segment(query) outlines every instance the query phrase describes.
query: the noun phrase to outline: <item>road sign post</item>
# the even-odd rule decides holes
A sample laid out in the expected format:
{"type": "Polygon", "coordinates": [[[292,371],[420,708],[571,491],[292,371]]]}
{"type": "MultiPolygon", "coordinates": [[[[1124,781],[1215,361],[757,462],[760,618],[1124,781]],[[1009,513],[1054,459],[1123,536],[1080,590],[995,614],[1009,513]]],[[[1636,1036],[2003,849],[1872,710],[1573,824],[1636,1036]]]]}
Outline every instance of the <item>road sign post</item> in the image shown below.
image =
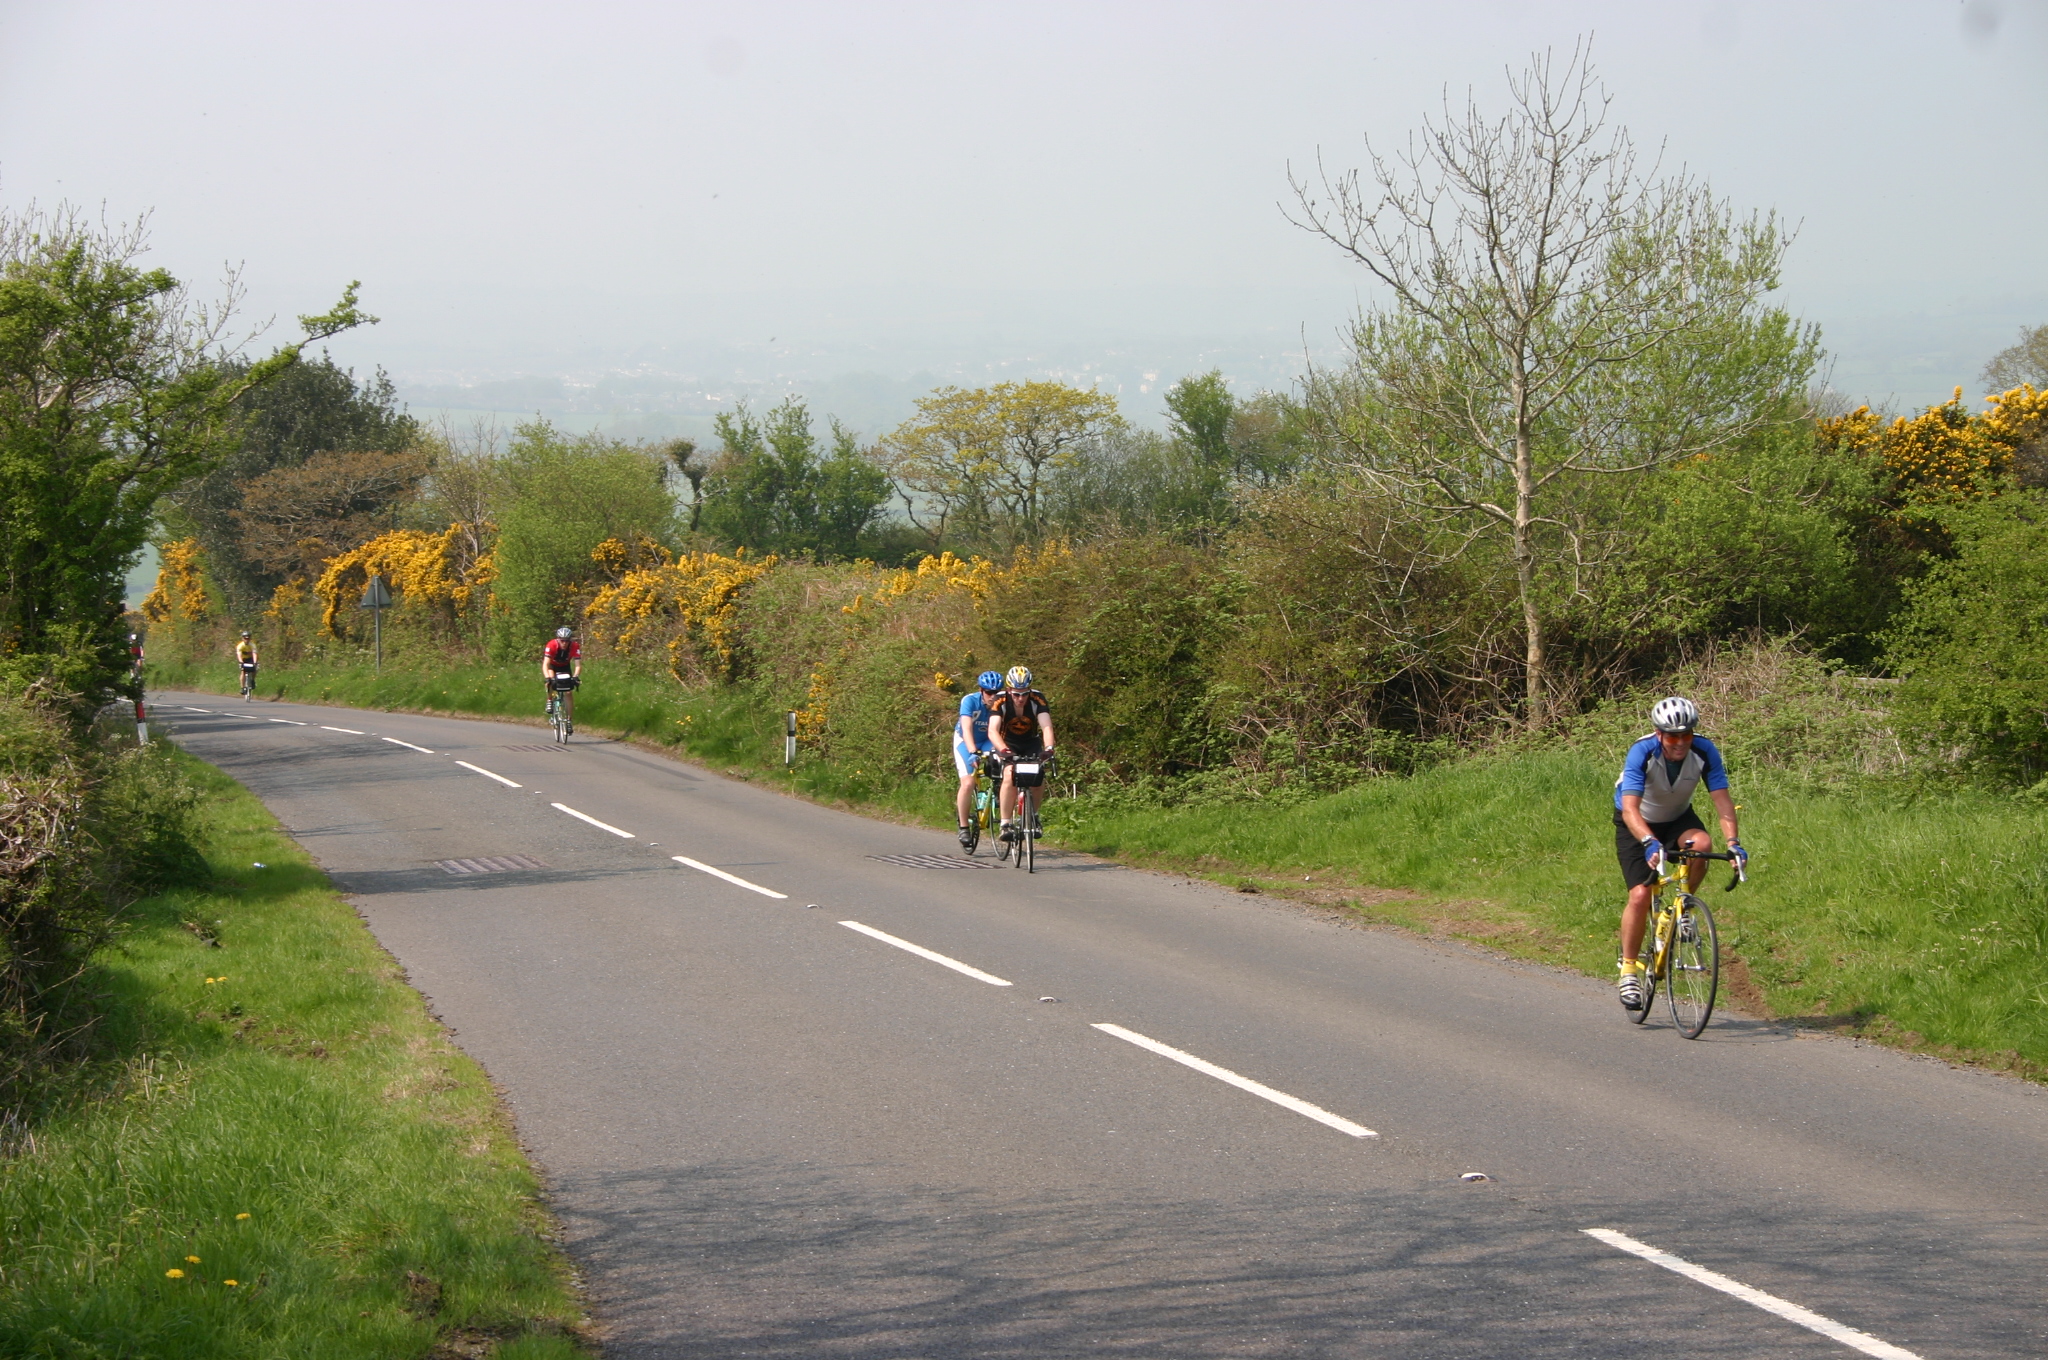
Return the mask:
{"type": "Polygon", "coordinates": [[[373,629],[376,670],[381,671],[382,650],[381,645],[381,613],[386,608],[391,607],[393,600],[391,592],[380,574],[372,574],[359,607],[373,612],[373,629]]]}

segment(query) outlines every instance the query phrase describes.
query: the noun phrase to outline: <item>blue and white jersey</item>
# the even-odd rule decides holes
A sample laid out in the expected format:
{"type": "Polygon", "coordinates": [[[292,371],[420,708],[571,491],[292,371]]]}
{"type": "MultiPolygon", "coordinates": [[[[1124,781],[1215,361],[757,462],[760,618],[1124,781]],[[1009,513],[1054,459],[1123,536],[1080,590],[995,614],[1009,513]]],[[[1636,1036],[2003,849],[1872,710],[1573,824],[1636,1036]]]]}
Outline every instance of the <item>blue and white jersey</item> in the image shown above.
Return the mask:
{"type": "MultiPolygon", "coordinates": [[[[959,716],[969,719],[969,729],[973,737],[973,749],[980,751],[990,751],[994,747],[988,735],[987,723],[991,709],[984,701],[982,693],[977,689],[968,693],[960,701],[959,716]]],[[[958,725],[956,720],[954,744],[959,745],[958,725]]]]}
{"type": "Polygon", "coordinates": [[[1624,795],[1633,794],[1641,797],[1640,813],[1646,822],[1666,823],[1681,817],[1690,807],[1694,793],[1703,779],[1709,792],[1728,789],[1729,782],[1720,753],[1710,740],[1696,735],[1685,759],[1675,762],[1665,759],[1659,737],[1654,732],[1636,741],[1630,748],[1615,787],[1614,807],[1620,811],[1624,795]]]}

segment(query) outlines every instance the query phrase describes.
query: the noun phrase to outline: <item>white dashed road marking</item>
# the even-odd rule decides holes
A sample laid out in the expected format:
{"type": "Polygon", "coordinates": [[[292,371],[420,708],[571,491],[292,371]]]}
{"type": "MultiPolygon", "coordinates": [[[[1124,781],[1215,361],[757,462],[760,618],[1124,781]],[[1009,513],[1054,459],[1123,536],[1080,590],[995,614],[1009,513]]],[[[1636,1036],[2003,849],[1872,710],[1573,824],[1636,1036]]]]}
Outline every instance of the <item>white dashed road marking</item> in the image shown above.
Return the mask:
{"type": "Polygon", "coordinates": [[[1097,1023],[1094,1028],[1187,1066],[1357,1138],[1377,1137],[1374,1131],[1298,1098],[1273,1089],[1236,1073],[1145,1036],[1113,1024],[1097,1023]]]}
{"type": "Polygon", "coordinates": [[[353,729],[348,729],[324,725],[322,725],[322,730],[337,732],[355,735],[365,735],[366,733],[353,729]]]}
{"type": "Polygon", "coordinates": [[[973,978],[995,986],[1010,987],[1012,983],[959,961],[873,928],[857,921],[843,920],[838,924],[973,978]]]}
{"type": "Polygon", "coordinates": [[[557,802],[550,805],[556,809],[585,822],[622,838],[633,839],[635,834],[620,829],[598,820],[563,804],[557,802]]]}
{"type": "Polygon", "coordinates": [[[671,856],[675,861],[754,892],[779,900],[787,900],[787,895],[748,881],[725,871],[684,856],[671,856]]]}
{"type": "Polygon", "coordinates": [[[302,722],[278,718],[268,718],[267,721],[282,724],[303,726],[309,724],[302,722]]]}
{"type": "Polygon", "coordinates": [[[1590,1228],[1581,1230],[1591,1237],[1762,1309],[1865,1354],[1885,1360],[1922,1360],[1916,1354],[1789,1302],[1609,1229],[1590,1228]]]}
{"type": "Polygon", "coordinates": [[[433,751],[395,738],[381,737],[383,741],[403,746],[425,754],[437,754],[433,751]]]}
{"type": "Polygon", "coordinates": [[[465,761],[457,760],[457,764],[479,774],[492,779],[508,787],[519,788],[523,786],[505,777],[465,761]]]}

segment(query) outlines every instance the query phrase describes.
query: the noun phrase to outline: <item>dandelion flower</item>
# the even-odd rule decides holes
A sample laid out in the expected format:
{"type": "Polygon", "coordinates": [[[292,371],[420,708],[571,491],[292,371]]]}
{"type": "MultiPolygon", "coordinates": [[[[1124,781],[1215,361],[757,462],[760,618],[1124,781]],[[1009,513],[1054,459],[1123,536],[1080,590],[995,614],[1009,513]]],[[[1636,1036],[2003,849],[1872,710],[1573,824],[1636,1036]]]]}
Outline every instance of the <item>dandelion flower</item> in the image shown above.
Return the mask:
{"type": "Polygon", "coordinates": [[[200,1263],[201,1259],[195,1255],[188,1255],[185,1259],[187,1263],[196,1264],[200,1263]]]}
{"type": "Polygon", "coordinates": [[[167,1278],[180,1279],[184,1277],[184,1273],[182,1269],[172,1268],[165,1271],[167,1278]]]}
{"type": "Polygon", "coordinates": [[[238,1287],[238,1281],[231,1279],[227,1279],[222,1282],[226,1287],[238,1287]]]}
{"type": "Polygon", "coordinates": [[[236,1215],[236,1220],[247,1220],[252,1216],[247,1212],[241,1212],[236,1215]]]}

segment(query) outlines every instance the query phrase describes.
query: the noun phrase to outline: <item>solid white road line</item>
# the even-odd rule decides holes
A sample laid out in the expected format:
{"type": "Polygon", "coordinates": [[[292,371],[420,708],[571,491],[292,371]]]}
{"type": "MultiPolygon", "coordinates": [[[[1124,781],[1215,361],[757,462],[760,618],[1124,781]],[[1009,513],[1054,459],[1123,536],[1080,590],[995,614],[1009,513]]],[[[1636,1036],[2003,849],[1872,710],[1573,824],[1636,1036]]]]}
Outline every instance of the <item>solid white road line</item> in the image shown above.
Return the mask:
{"type": "Polygon", "coordinates": [[[307,723],[277,718],[269,718],[265,720],[275,723],[280,723],[290,725],[308,725],[307,723]]]}
{"type": "Polygon", "coordinates": [[[748,881],[744,879],[712,866],[684,856],[671,856],[675,861],[724,880],[738,886],[777,900],[787,900],[787,895],[748,881]]]}
{"type": "Polygon", "coordinates": [[[1006,987],[1013,986],[1011,982],[980,970],[944,955],[904,940],[856,921],[844,920],[838,924],[973,978],[995,986],[1006,987]]]}
{"type": "Polygon", "coordinates": [[[633,839],[635,834],[620,829],[598,820],[563,804],[557,802],[550,805],[556,809],[585,822],[622,838],[633,839]]]}
{"type": "Polygon", "coordinates": [[[382,737],[381,740],[406,747],[425,754],[433,754],[437,752],[394,738],[382,737]]]}
{"type": "Polygon", "coordinates": [[[1922,1360],[1914,1353],[1881,1340],[1812,1311],[1645,1244],[1614,1230],[1590,1228],[1581,1230],[1589,1236],[1797,1324],[1865,1354],[1885,1360],[1922,1360]]]}
{"type": "Polygon", "coordinates": [[[355,735],[363,735],[367,733],[353,729],[346,729],[332,726],[322,725],[322,730],[337,732],[355,735]]]}
{"type": "Polygon", "coordinates": [[[1357,1138],[1377,1137],[1376,1132],[1296,1097],[1291,1096],[1153,1039],[1113,1024],[1096,1023],[1092,1027],[1199,1071],[1357,1138]]]}
{"type": "Polygon", "coordinates": [[[494,780],[510,788],[522,788],[520,784],[493,772],[465,761],[457,760],[457,764],[472,771],[494,780]]]}

